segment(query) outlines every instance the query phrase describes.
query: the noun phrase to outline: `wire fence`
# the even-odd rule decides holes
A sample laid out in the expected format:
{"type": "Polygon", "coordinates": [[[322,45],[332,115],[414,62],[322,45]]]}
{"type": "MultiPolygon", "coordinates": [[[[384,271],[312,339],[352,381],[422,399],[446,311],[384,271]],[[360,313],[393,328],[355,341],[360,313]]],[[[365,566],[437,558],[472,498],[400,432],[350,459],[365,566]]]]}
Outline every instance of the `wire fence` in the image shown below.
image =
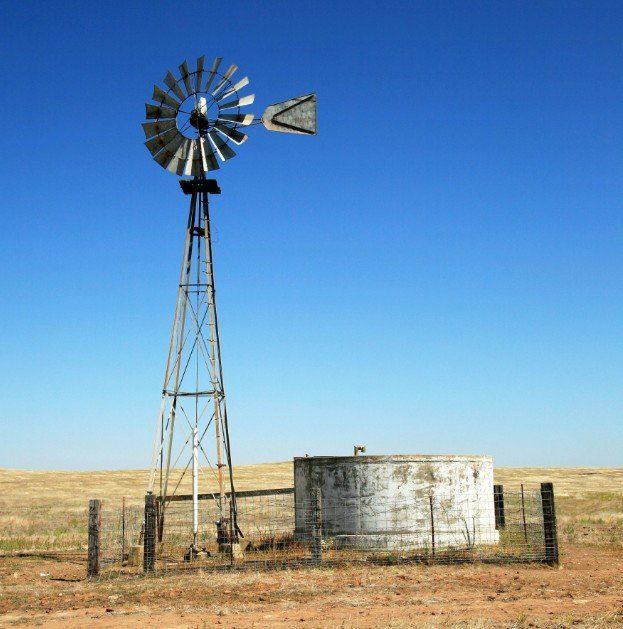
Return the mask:
{"type": "Polygon", "coordinates": [[[444,563],[474,561],[491,562],[533,561],[554,563],[558,562],[558,544],[553,487],[547,483],[538,490],[505,491],[498,485],[484,496],[424,493],[409,499],[381,501],[372,497],[355,497],[345,500],[333,500],[315,491],[304,499],[296,498],[293,489],[241,492],[237,497],[237,518],[238,530],[234,530],[229,501],[220,510],[218,498],[200,500],[195,535],[192,500],[173,500],[163,504],[150,495],[145,507],[137,505],[114,508],[92,500],[88,508],[67,511],[53,505],[26,512],[0,510],[0,554],[32,553],[73,553],[85,560],[89,576],[102,578],[115,576],[190,570],[258,570],[352,563],[444,563]]]}
{"type": "Polygon", "coordinates": [[[408,500],[397,500],[380,504],[362,497],[337,501],[324,498],[318,494],[304,500],[295,500],[294,492],[237,497],[239,531],[233,530],[230,513],[219,509],[217,500],[201,501],[196,537],[193,530],[193,506],[191,501],[169,502],[162,507],[154,497],[147,509],[126,508],[124,518],[102,515],[99,547],[101,566],[97,572],[100,576],[190,570],[258,570],[351,563],[448,563],[474,561],[489,562],[558,562],[558,548],[552,486],[544,485],[540,490],[499,492],[479,497],[459,497],[455,495],[431,494],[408,500]]]}

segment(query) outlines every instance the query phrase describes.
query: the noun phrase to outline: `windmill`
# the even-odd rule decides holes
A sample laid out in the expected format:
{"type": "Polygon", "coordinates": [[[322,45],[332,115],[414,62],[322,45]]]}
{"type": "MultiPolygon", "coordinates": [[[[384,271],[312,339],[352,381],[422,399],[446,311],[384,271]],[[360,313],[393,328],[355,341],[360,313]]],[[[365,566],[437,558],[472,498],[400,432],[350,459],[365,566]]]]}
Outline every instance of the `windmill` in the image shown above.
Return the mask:
{"type": "Polygon", "coordinates": [[[311,135],[316,134],[316,94],[308,94],[268,106],[260,119],[242,109],[254,103],[254,96],[239,93],[250,83],[248,77],[235,80],[236,64],[221,72],[221,58],[217,57],[208,71],[203,56],[197,59],[196,70],[191,72],[186,61],[179,65],[179,78],[168,70],[162,87],[155,84],[151,103],[146,103],[145,144],[156,162],[171,173],[191,178],[179,180],[182,190],[190,199],[176,304],[162,389],[161,403],[157,417],[148,487],[148,493],[157,492],[158,518],[158,539],[162,541],[168,505],[177,498],[191,499],[193,516],[189,556],[197,556],[200,522],[199,499],[206,498],[215,502],[218,514],[217,536],[222,545],[233,547],[242,533],[238,527],[236,501],[215,292],[209,208],[209,195],[221,194],[217,181],[205,176],[236,155],[234,148],[247,141],[246,129],[261,124],[270,131],[311,135]],[[192,494],[180,495],[182,483],[187,474],[192,478],[192,494]],[[200,494],[200,486],[211,482],[218,490],[200,494]]]}

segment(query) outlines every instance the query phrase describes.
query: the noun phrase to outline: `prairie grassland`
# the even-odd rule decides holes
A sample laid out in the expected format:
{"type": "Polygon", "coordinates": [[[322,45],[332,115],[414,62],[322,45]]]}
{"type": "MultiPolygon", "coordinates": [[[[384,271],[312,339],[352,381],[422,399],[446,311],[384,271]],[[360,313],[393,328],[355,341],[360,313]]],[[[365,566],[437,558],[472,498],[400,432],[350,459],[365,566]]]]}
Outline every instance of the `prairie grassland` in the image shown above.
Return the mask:
{"type": "MultiPolygon", "coordinates": [[[[97,497],[116,510],[125,495],[127,504],[141,506],[146,483],[145,470],[100,472],[49,472],[0,470],[0,556],[0,605],[0,625],[46,624],[52,627],[142,627],[146,625],[201,627],[223,625],[242,627],[272,626],[287,627],[304,622],[306,627],[474,627],[619,627],[623,625],[623,469],[501,468],[495,470],[496,481],[511,490],[524,486],[533,490],[542,481],[554,482],[563,550],[561,571],[540,565],[486,565],[386,567],[349,565],[301,571],[292,570],[231,574],[200,571],[192,574],[164,574],[155,579],[86,580],[83,560],[67,554],[14,556],[17,550],[40,551],[67,543],[67,549],[86,542],[86,500],[97,497]]],[[[236,468],[237,487],[243,489],[292,486],[292,463],[286,462],[236,468]]]]}
{"type": "MultiPolygon", "coordinates": [[[[141,507],[148,476],[146,470],[100,471],[77,472],[69,471],[32,471],[0,469],[0,552],[76,547],[77,542],[82,545],[85,534],[85,513],[89,498],[101,498],[105,509],[118,510],[124,496],[127,505],[141,507]]],[[[541,481],[552,481],[555,489],[561,541],[623,545],[623,468],[496,468],[494,480],[509,489],[518,489],[522,482],[527,489],[538,487],[541,481]]],[[[291,487],[293,482],[293,464],[289,461],[234,467],[236,485],[239,490],[266,488],[291,487]]],[[[190,478],[185,478],[179,493],[190,493],[190,478]]]]}

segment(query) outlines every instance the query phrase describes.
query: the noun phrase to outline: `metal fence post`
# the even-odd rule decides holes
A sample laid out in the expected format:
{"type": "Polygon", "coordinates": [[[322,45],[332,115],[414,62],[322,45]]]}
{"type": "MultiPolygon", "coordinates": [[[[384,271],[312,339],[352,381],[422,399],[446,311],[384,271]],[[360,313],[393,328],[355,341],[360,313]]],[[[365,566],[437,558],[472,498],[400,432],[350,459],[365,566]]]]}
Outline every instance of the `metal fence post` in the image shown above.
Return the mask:
{"type": "Polygon", "coordinates": [[[555,505],[553,484],[551,482],[541,483],[541,494],[543,517],[545,556],[547,562],[551,565],[559,565],[559,555],[557,533],[555,505]]]}
{"type": "Polygon", "coordinates": [[[434,513],[434,508],[433,495],[429,494],[430,518],[431,531],[432,553],[432,559],[435,560],[435,536],[434,513]]]}
{"type": "Polygon", "coordinates": [[[526,545],[528,541],[527,524],[526,520],[525,503],[524,486],[522,482],[521,486],[521,508],[524,536],[526,545]]]}
{"type": "Polygon", "coordinates": [[[495,527],[497,530],[505,528],[505,513],[504,500],[503,485],[499,484],[494,484],[493,488],[494,494],[494,505],[495,523],[495,527]]]}
{"type": "Polygon", "coordinates": [[[88,553],[87,576],[91,577],[99,575],[100,571],[101,551],[101,501],[97,499],[93,499],[89,501],[88,543],[88,553]]]}
{"type": "Polygon", "coordinates": [[[320,564],[322,560],[322,507],[321,492],[320,488],[315,488],[313,491],[312,514],[312,563],[316,565],[320,564]]]}
{"type": "Polygon", "coordinates": [[[126,538],[126,516],[125,497],[122,497],[122,506],[121,529],[121,562],[122,564],[125,560],[126,551],[125,553],[126,538]]]}
{"type": "Polygon", "coordinates": [[[155,566],[155,556],[156,524],[156,500],[154,495],[149,491],[145,497],[144,526],[144,537],[143,541],[144,545],[143,554],[143,569],[144,573],[154,572],[155,566]]]}

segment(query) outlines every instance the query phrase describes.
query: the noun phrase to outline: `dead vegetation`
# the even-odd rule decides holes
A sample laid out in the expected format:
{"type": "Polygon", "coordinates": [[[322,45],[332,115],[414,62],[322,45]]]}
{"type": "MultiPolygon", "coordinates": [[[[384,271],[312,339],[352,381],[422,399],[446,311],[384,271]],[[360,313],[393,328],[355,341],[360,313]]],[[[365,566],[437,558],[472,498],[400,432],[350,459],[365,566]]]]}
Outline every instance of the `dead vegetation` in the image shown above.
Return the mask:
{"type": "MultiPolygon", "coordinates": [[[[0,469],[0,553],[77,548],[85,541],[85,512],[89,498],[97,497],[103,500],[104,508],[118,510],[125,495],[128,507],[142,507],[147,476],[146,470],[78,472],[27,471],[0,469]]],[[[517,490],[522,482],[527,489],[537,488],[542,481],[552,481],[555,488],[560,536],[563,541],[578,543],[623,545],[623,468],[496,468],[494,482],[503,484],[507,489],[517,490]]],[[[280,462],[236,467],[234,471],[238,490],[292,487],[293,471],[291,462],[280,462]]],[[[190,492],[190,486],[180,488],[180,493],[190,492]]]]}
{"type": "MultiPolygon", "coordinates": [[[[516,490],[522,481],[530,489],[546,479],[555,483],[562,557],[561,570],[538,565],[382,566],[352,564],[345,567],[230,574],[198,572],[96,582],[85,581],[83,558],[15,555],[15,548],[1,548],[13,554],[0,558],[0,626],[43,623],[62,626],[141,626],[158,623],[164,626],[289,626],[302,621],[313,627],[411,626],[450,627],[560,627],[571,626],[610,627],[623,626],[623,469],[496,469],[496,482],[516,490]]],[[[141,505],[146,475],[144,471],[102,472],[31,472],[0,470],[0,545],[9,531],[21,530],[23,545],[42,549],[61,539],[73,540],[81,534],[85,501],[97,495],[117,509],[124,494],[129,504],[141,505]]],[[[292,470],[291,462],[242,467],[235,472],[241,489],[291,486],[292,470]]],[[[289,541],[267,537],[263,542],[270,551],[289,541]]]]}

